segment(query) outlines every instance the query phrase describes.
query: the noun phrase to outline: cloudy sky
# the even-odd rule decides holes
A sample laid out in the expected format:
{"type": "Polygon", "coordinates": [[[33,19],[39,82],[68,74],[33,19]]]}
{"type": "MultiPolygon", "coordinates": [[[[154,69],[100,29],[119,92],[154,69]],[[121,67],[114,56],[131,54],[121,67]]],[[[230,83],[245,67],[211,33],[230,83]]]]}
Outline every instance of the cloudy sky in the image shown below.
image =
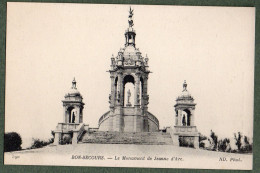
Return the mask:
{"type": "MultiPolygon", "coordinates": [[[[83,121],[93,127],[97,127],[98,120],[103,113],[109,110],[108,97],[110,90],[109,68],[111,55],[116,55],[120,48],[124,47],[124,33],[128,25],[127,21],[129,5],[60,4],[50,3],[8,3],[7,10],[7,41],[6,74],[6,101],[5,128],[6,132],[13,131],[19,132],[24,139],[33,137],[44,138],[51,137],[50,133],[63,118],[62,100],[70,88],[73,77],[77,80],[77,88],[83,96],[85,104],[83,115],[83,121]]],[[[254,21],[255,12],[254,8],[234,7],[147,6],[137,5],[131,5],[134,10],[134,27],[136,31],[136,45],[141,51],[143,56],[148,55],[151,73],[149,77],[148,90],[150,97],[149,111],[156,115],[160,122],[160,128],[174,125],[174,106],[176,97],[181,93],[183,81],[186,80],[188,84],[188,89],[197,103],[195,113],[195,123],[199,131],[208,136],[211,129],[221,137],[233,137],[234,132],[240,131],[244,134],[252,137],[253,119],[253,86],[254,64],[254,21]]]]}

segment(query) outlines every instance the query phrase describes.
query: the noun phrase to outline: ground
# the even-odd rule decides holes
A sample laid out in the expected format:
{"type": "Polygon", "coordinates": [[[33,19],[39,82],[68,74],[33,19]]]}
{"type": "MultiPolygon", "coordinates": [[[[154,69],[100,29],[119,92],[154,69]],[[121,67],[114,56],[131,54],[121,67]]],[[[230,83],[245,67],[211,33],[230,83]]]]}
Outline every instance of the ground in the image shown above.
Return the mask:
{"type": "Polygon", "coordinates": [[[199,149],[187,148],[170,145],[145,145],[123,144],[79,144],[75,145],[69,145],[49,146],[39,149],[25,150],[14,152],[8,152],[4,155],[5,164],[32,165],[52,165],[91,166],[120,167],[147,167],[170,168],[190,168],[213,169],[252,169],[252,154],[241,154],[218,152],[199,149]]]}

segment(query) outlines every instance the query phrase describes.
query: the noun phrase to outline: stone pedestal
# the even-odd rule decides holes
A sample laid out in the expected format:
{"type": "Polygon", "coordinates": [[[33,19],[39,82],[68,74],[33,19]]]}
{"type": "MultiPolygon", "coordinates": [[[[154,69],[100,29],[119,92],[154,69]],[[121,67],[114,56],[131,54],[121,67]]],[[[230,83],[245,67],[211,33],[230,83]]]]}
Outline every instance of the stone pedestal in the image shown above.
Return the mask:
{"type": "Polygon", "coordinates": [[[78,131],[74,131],[73,133],[72,144],[74,145],[78,143],[77,139],[78,135],[78,131]]]}
{"type": "Polygon", "coordinates": [[[60,144],[61,136],[61,132],[53,132],[55,133],[54,138],[54,143],[52,144],[56,145],[59,145],[60,144]]]}
{"type": "Polygon", "coordinates": [[[174,147],[175,146],[179,146],[179,136],[175,135],[172,136],[173,142],[174,147]]]}
{"type": "Polygon", "coordinates": [[[116,131],[120,132],[123,131],[122,128],[123,123],[122,122],[123,111],[121,106],[117,106],[119,107],[116,107],[114,114],[114,116],[112,116],[113,122],[113,127],[112,131],[116,131]]]}
{"type": "Polygon", "coordinates": [[[195,136],[194,139],[194,148],[197,149],[199,148],[199,136],[195,136]]]}

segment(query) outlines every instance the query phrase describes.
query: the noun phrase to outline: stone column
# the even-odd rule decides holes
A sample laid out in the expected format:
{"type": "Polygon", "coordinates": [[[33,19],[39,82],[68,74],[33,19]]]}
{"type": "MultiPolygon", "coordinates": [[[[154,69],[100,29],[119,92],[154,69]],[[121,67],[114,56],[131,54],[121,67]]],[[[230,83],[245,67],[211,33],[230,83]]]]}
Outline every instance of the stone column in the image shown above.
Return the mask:
{"type": "Polygon", "coordinates": [[[144,131],[147,132],[149,131],[148,122],[148,113],[147,115],[149,101],[148,90],[148,75],[145,75],[143,78],[143,102],[142,107],[143,105],[144,122],[144,131]]]}
{"type": "Polygon", "coordinates": [[[140,103],[138,101],[140,97],[140,77],[138,73],[137,72],[135,79],[135,101],[134,105],[135,107],[139,107],[140,103]],[[138,96],[139,94],[139,98],[138,96]]]}
{"type": "Polygon", "coordinates": [[[143,86],[144,80],[142,83],[140,80],[140,104],[143,109],[144,103],[144,98],[143,95],[144,97],[143,86]]]}
{"type": "Polygon", "coordinates": [[[80,107],[78,106],[75,107],[77,114],[75,116],[75,123],[80,123],[80,107]]]}
{"type": "Polygon", "coordinates": [[[182,126],[182,119],[181,121],[182,115],[182,110],[180,108],[178,111],[178,125],[181,126],[182,126]]]}
{"type": "Polygon", "coordinates": [[[63,105],[63,123],[64,123],[68,122],[66,121],[67,117],[66,119],[67,114],[67,110],[66,106],[63,105]]]}
{"type": "Polygon", "coordinates": [[[69,112],[66,107],[66,114],[65,112],[66,116],[65,119],[66,117],[66,123],[69,123],[69,112]]]}
{"type": "Polygon", "coordinates": [[[115,99],[115,77],[114,76],[110,76],[111,82],[111,93],[110,98],[111,96],[110,101],[110,107],[114,107],[115,99]]]}
{"type": "Polygon", "coordinates": [[[194,109],[189,109],[190,113],[190,126],[194,126],[194,109]]]}
{"type": "Polygon", "coordinates": [[[119,97],[119,103],[118,100],[118,95],[116,95],[116,107],[114,111],[115,112],[111,112],[112,117],[113,117],[110,123],[112,125],[113,125],[112,131],[122,131],[122,107],[123,91],[123,79],[122,72],[118,72],[117,92],[117,94],[119,90],[120,99],[119,97]]]}
{"type": "Polygon", "coordinates": [[[123,84],[122,83],[123,87],[123,93],[122,106],[125,106],[125,85],[123,84]]]}
{"type": "Polygon", "coordinates": [[[83,107],[84,106],[80,107],[79,112],[80,110],[79,115],[79,123],[82,123],[83,121],[83,107]]]}
{"type": "Polygon", "coordinates": [[[148,100],[147,91],[147,77],[145,76],[143,76],[143,85],[140,81],[141,86],[140,90],[141,88],[142,91],[140,95],[141,97],[141,105],[142,111],[141,113],[143,117],[143,126],[142,128],[144,132],[148,132],[149,130],[148,122],[148,118],[147,111],[148,107],[147,106],[148,102],[147,98],[148,100]]]}
{"type": "Polygon", "coordinates": [[[122,72],[119,72],[118,77],[118,83],[120,94],[120,100],[119,105],[121,106],[123,102],[122,103],[123,99],[123,93],[124,95],[123,90],[123,81],[122,72]]]}
{"type": "Polygon", "coordinates": [[[117,78],[117,83],[115,83],[116,81],[114,83],[114,106],[118,105],[117,104],[117,98],[118,84],[118,80],[117,78]]]}
{"type": "Polygon", "coordinates": [[[134,113],[134,131],[137,132],[143,131],[143,117],[141,117],[140,101],[139,103],[138,100],[140,97],[140,74],[138,73],[136,73],[134,79],[135,77],[135,83],[134,100],[134,108],[135,106],[134,113]],[[139,98],[138,96],[139,94],[139,98]]]}
{"type": "Polygon", "coordinates": [[[143,84],[144,82],[143,87],[143,94],[146,99],[144,101],[144,105],[146,105],[147,107],[148,103],[147,97],[148,89],[148,76],[145,76],[143,80],[143,84]]]}
{"type": "Polygon", "coordinates": [[[146,98],[147,94],[147,80],[145,77],[143,80],[142,96],[142,103],[141,101],[142,106],[145,106],[147,102],[146,98]]]}
{"type": "Polygon", "coordinates": [[[179,121],[178,120],[178,110],[177,113],[175,109],[175,125],[177,126],[179,121]]]}

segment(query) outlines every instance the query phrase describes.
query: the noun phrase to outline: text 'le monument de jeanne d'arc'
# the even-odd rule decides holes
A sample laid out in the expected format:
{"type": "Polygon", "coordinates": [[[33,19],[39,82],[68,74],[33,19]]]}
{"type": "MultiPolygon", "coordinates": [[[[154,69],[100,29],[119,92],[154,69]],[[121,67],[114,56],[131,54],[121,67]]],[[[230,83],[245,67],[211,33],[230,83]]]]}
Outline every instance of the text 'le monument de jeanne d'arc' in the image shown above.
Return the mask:
{"type": "Polygon", "coordinates": [[[83,107],[84,109],[83,97],[77,89],[75,77],[72,83],[72,87],[66,95],[64,100],[62,100],[64,109],[63,118],[63,122],[59,123],[54,131],[55,137],[53,142],[57,145],[61,144],[94,143],[107,143],[136,144],[171,145],[199,148],[199,134],[194,123],[194,116],[195,106],[194,99],[188,91],[186,80],[183,84],[183,90],[176,100],[175,109],[173,116],[175,116],[175,124],[162,130],[159,129],[159,120],[152,113],[148,111],[149,98],[148,89],[148,77],[150,72],[148,64],[148,56],[144,57],[135,44],[136,33],[134,29],[133,14],[133,10],[130,8],[128,19],[128,27],[125,33],[125,47],[120,49],[116,57],[112,56],[110,66],[111,92],[109,95],[109,111],[105,112],[100,118],[98,122],[98,128],[92,128],[88,125],[83,123],[83,107]],[[125,89],[126,83],[132,83],[134,87],[133,93],[125,89]],[[130,102],[130,97],[134,97],[133,103],[130,102]]]}

